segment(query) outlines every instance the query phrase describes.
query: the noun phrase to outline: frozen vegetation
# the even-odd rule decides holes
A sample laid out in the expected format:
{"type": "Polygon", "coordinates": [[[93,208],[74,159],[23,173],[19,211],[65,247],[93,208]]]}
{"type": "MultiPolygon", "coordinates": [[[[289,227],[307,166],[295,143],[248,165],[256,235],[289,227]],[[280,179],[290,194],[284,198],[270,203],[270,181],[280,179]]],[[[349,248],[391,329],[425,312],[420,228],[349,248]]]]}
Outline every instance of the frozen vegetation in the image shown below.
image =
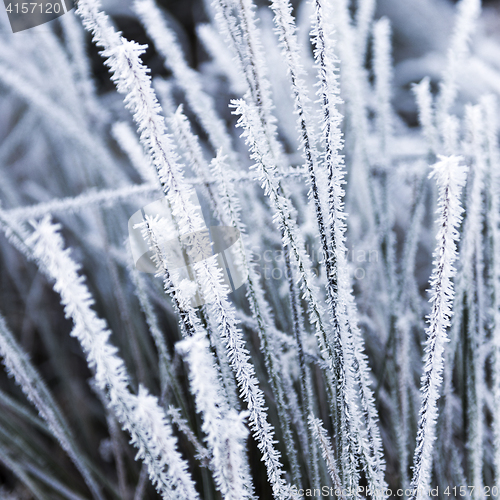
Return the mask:
{"type": "Polygon", "coordinates": [[[76,9],[47,24],[13,34],[4,11],[0,19],[0,357],[5,369],[0,375],[0,500],[61,499],[281,500],[314,497],[361,499],[456,497],[478,500],[497,496],[500,479],[500,151],[499,147],[500,13],[495,3],[461,0],[453,5],[444,0],[325,0],[291,1],[213,0],[193,4],[197,26],[190,31],[153,0],[108,1],[80,0],[76,9]]]}

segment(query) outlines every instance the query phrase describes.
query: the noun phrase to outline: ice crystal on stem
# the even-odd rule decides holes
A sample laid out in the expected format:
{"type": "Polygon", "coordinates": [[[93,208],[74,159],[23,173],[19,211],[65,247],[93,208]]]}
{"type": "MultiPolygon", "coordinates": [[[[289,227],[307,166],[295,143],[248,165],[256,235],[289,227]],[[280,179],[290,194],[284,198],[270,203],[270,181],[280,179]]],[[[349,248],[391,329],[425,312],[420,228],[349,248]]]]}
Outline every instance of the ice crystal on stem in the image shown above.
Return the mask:
{"type": "Polygon", "coordinates": [[[434,255],[434,269],[430,281],[432,310],[428,318],[427,339],[425,351],[424,371],[421,388],[422,399],[414,459],[412,489],[412,499],[427,498],[430,480],[438,408],[439,390],[441,385],[444,360],[444,351],[448,336],[447,331],[450,325],[454,292],[452,279],[455,273],[454,263],[457,257],[456,244],[459,238],[458,227],[462,219],[461,193],[466,181],[467,170],[461,157],[440,157],[440,161],[434,165],[431,174],[435,178],[439,190],[437,246],[434,255]]]}

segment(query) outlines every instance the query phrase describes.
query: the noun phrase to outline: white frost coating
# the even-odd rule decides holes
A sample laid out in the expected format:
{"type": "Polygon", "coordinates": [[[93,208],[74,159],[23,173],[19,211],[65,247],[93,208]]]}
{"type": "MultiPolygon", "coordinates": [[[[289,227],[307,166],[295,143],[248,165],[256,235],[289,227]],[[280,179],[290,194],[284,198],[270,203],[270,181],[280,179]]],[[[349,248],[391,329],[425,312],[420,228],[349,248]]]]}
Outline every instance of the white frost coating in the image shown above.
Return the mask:
{"type": "MultiPolygon", "coordinates": [[[[338,109],[342,102],[339,95],[338,81],[336,72],[338,61],[335,55],[331,12],[327,4],[317,0],[312,34],[319,77],[318,95],[321,103],[322,140],[325,145],[325,152],[322,158],[324,166],[328,173],[328,207],[329,219],[327,223],[330,245],[327,262],[329,303],[332,322],[337,340],[343,351],[339,364],[345,362],[345,406],[346,423],[353,428],[341,429],[348,435],[356,434],[358,446],[362,449],[363,465],[371,488],[378,497],[383,497],[385,486],[383,474],[385,467],[382,451],[382,445],[377,424],[378,419],[370,383],[370,372],[364,352],[364,344],[362,336],[357,325],[357,314],[345,263],[347,252],[345,243],[344,180],[344,159],[341,153],[343,146],[343,139],[341,128],[342,116],[338,109]],[[358,408],[358,396],[362,406],[358,408]]],[[[348,461],[344,458],[342,465],[345,468],[348,461]]],[[[355,476],[353,470],[350,475],[355,476]]]]}
{"type": "Polygon", "coordinates": [[[458,94],[458,77],[460,68],[468,54],[468,46],[475,29],[481,10],[481,0],[461,0],[458,9],[455,26],[448,54],[448,58],[447,65],[443,74],[443,79],[440,86],[440,91],[436,105],[437,120],[439,132],[444,136],[447,116],[458,94]]]}
{"type": "MultiPolygon", "coordinates": [[[[326,431],[321,420],[317,418],[316,420],[311,414],[308,419],[308,426],[312,429],[314,437],[320,445],[323,457],[327,465],[328,471],[336,490],[342,491],[342,487],[336,462],[334,453],[326,431]]],[[[345,500],[344,495],[340,495],[341,500],[345,500]]]]}
{"type": "Polygon", "coordinates": [[[214,473],[214,479],[220,492],[225,500],[242,500],[253,497],[253,488],[250,479],[246,473],[247,467],[246,462],[245,443],[248,436],[248,431],[242,422],[247,417],[247,412],[239,413],[228,407],[224,398],[220,379],[216,369],[214,356],[210,352],[210,346],[206,336],[198,334],[177,344],[176,349],[185,356],[191,368],[189,375],[192,392],[195,396],[197,411],[201,413],[203,417],[202,429],[206,436],[206,441],[211,454],[211,463],[214,473]]]}
{"type": "Polygon", "coordinates": [[[393,76],[392,69],[391,42],[391,28],[389,20],[384,17],[376,22],[374,26],[374,66],[375,82],[376,104],[377,117],[376,121],[381,137],[381,151],[384,163],[387,163],[387,150],[393,134],[393,122],[391,102],[391,88],[393,76]]]}
{"type": "Polygon", "coordinates": [[[434,270],[430,279],[432,311],[428,319],[427,337],[424,372],[421,386],[422,400],[414,459],[412,487],[412,500],[427,497],[430,484],[436,425],[438,411],[437,404],[442,377],[445,344],[448,340],[447,331],[450,325],[454,292],[452,278],[455,273],[454,263],[457,256],[456,242],[459,238],[458,227],[462,219],[461,193],[467,177],[467,168],[462,164],[463,158],[454,156],[441,158],[433,167],[431,176],[435,177],[439,192],[437,246],[434,255],[434,270]]]}
{"type": "Polygon", "coordinates": [[[418,107],[419,117],[419,121],[423,130],[423,133],[427,141],[430,151],[436,154],[439,152],[439,137],[435,122],[435,118],[433,98],[430,91],[430,79],[426,76],[421,82],[413,86],[413,91],[415,95],[418,107]]]}
{"type": "Polygon", "coordinates": [[[63,241],[58,231],[60,226],[53,224],[46,218],[35,226],[35,231],[27,242],[33,249],[34,257],[42,263],[51,278],[55,281],[54,290],[59,293],[67,316],[73,318],[74,326],[71,335],[78,339],[86,355],[88,364],[95,372],[95,379],[99,388],[107,395],[107,402],[123,429],[130,433],[132,442],[138,449],[137,457],[142,459],[148,467],[150,477],[163,498],[190,500],[199,498],[188,470],[188,466],[177,450],[177,439],[173,436],[171,427],[158,403],[157,398],[150,395],[145,388],[141,387],[137,396],[130,391],[128,377],[123,361],[117,354],[117,349],[109,343],[110,332],[105,321],[98,317],[92,307],[94,303],[83,276],[79,275],[79,267],[69,255],[69,250],[63,248],[63,241]]]}
{"type": "MultiPolygon", "coordinates": [[[[192,232],[205,228],[204,222],[190,199],[192,191],[185,182],[182,169],[177,160],[170,137],[165,134],[164,120],[146,68],[139,59],[145,48],[133,42],[127,41],[114,31],[105,15],[98,10],[99,2],[80,0],[78,12],[82,17],[85,25],[94,35],[95,43],[104,47],[103,56],[107,58],[106,64],[110,67],[119,92],[126,94],[125,103],[131,109],[141,135],[141,140],[152,160],[163,188],[172,207],[172,212],[182,233],[192,232]]],[[[213,257],[195,265],[200,283],[206,300],[215,299],[210,309],[219,327],[220,334],[225,341],[228,352],[243,398],[249,405],[251,426],[267,468],[269,481],[277,499],[290,498],[290,489],[283,477],[284,473],[273,439],[274,431],[267,419],[266,409],[263,404],[263,395],[258,385],[253,366],[249,360],[240,331],[236,326],[234,308],[226,299],[228,290],[221,281],[221,273],[213,257]],[[245,369],[234,363],[236,359],[241,360],[245,369]],[[204,288],[208,284],[209,289],[204,288]]],[[[167,268],[163,268],[166,290],[170,292],[171,282],[167,268]]],[[[160,265],[159,257],[156,264],[160,265]]]]}
{"type": "Polygon", "coordinates": [[[8,327],[4,317],[0,314],[0,355],[9,375],[13,376],[29,400],[37,409],[39,413],[46,422],[49,428],[73,462],[84,478],[94,498],[99,500],[103,499],[102,493],[77,446],[66,421],[46,385],[29,358],[18,343],[8,327]]]}
{"type": "Polygon", "coordinates": [[[148,33],[154,41],[157,50],[164,58],[168,66],[174,74],[179,84],[183,89],[190,105],[208,135],[214,150],[222,148],[226,154],[230,154],[233,160],[235,155],[232,148],[231,139],[226,130],[225,123],[218,117],[212,97],[203,90],[203,81],[197,71],[189,67],[185,59],[176,37],[172,30],[166,24],[161,12],[153,0],[135,0],[134,8],[144,25],[148,33]]]}

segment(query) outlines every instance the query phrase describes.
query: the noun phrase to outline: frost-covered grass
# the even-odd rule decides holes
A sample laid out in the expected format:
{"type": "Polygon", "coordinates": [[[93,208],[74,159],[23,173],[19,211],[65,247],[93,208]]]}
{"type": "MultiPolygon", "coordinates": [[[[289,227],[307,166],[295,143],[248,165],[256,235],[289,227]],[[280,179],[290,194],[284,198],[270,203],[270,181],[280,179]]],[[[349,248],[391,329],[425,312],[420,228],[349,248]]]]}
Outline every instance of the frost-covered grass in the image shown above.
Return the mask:
{"type": "Polygon", "coordinates": [[[438,2],[311,0],[292,5],[288,0],[272,0],[258,7],[250,0],[205,0],[205,22],[197,27],[195,45],[201,62],[194,67],[179,24],[153,0],[120,3],[80,0],[78,8],[51,24],[13,35],[5,17],[0,24],[0,356],[6,371],[0,378],[0,497],[22,499],[296,499],[332,491],[332,498],[426,498],[431,487],[444,499],[457,488],[473,500],[495,495],[500,473],[500,164],[498,107],[500,42],[488,33],[499,20],[492,6],[481,9],[480,1],[438,2]],[[216,256],[199,259],[206,246],[206,225],[229,226],[241,235],[230,251],[245,285],[230,294],[216,256]],[[128,241],[128,219],[143,206],[164,197],[172,215],[148,216],[138,225],[157,271],[156,276],[137,270],[128,241]],[[167,249],[175,240],[188,241],[191,281],[173,264],[167,249]],[[147,33],[151,48],[127,38],[114,26],[121,13],[147,33]],[[105,66],[108,84],[97,83],[97,56],[105,66]],[[422,34],[419,22],[435,28],[422,34]],[[144,61],[154,61],[154,75],[144,61]]]}

